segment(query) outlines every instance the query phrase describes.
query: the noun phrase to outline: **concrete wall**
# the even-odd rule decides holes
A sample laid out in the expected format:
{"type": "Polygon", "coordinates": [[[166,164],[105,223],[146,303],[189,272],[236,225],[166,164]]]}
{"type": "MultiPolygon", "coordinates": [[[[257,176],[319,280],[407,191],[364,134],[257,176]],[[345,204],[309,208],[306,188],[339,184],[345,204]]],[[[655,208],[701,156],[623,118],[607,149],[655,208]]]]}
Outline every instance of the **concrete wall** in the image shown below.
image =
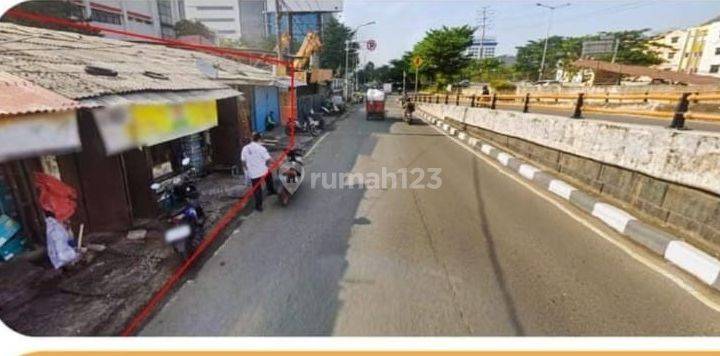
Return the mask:
{"type": "Polygon", "coordinates": [[[717,247],[720,246],[720,135],[708,133],[671,131],[665,128],[584,120],[576,120],[554,116],[432,104],[421,104],[418,109],[438,118],[449,119],[453,126],[467,131],[470,135],[482,138],[513,151],[557,172],[567,175],[593,192],[617,200],[633,210],[682,234],[717,247]]]}

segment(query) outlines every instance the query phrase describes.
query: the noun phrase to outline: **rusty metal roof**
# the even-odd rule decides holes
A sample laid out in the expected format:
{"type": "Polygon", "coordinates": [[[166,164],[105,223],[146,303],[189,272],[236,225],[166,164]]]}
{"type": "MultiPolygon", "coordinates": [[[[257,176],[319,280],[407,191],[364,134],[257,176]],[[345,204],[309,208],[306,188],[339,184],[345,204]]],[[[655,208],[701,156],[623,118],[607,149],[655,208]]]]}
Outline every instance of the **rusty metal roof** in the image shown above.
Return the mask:
{"type": "Polygon", "coordinates": [[[643,76],[655,79],[662,79],[674,82],[678,82],[688,84],[700,85],[707,84],[720,84],[720,78],[710,76],[698,75],[669,71],[665,71],[642,66],[634,65],[619,64],[596,60],[580,59],[574,62],[573,65],[578,67],[604,71],[631,76],[643,76]]]}
{"type": "Polygon", "coordinates": [[[30,82],[4,72],[0,72],[0,117],[21,115],[45,112],[55,112],[73,110],[87,106],[76,101],[69,99],[30,82]]]}
{"type": "Polygon", "coordinates": [[[78,99],[117,94],[146,91],[168,91],[218,89],[227,88],[226,84],[272,85],[273,79],[269,71],[224,58],[194,51],[171,48],[160,45],[137,43],[4,23],[0,23],[0,70],[21,78],[72,99],[78,99]],[[217,71],[216,78],[210,78],[197,67],[198,59],[211,64],[217,71]],[[116,76],[93,75],[86,72],[88,66],[102,67],[117,72],[116,76]]]}

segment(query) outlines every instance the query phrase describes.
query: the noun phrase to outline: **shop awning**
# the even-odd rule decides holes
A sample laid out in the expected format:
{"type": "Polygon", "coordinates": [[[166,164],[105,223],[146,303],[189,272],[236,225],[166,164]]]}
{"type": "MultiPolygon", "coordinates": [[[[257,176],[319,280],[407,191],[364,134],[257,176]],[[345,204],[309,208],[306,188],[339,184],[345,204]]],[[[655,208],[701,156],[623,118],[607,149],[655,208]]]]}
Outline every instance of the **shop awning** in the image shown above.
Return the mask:
{"type": "Polygon", "coordinates": [[[76,121],[76,109],[86,106],[20,78],[0,71],[0,162],[10,160],[36,156],[42,154],[54,154],[80,150],[80,142],[76,121]]]}
{"type": "Polygon", "coordinates": [[[104,96],[96,98],[91,98],[79,100],[83,104],[100,107],[105,107],[121,105],[140,104],[164,104],[181,103],[191,101],[196,101],[219,100],[232,97],[238,97],[243,101],[242,93],[233,89],[226,89],[202,90],[177,91],[157,92],[145,92],[104,96]]]}
{"type": "Polygon", "coordinates": [[[143,146],[150,146],[207,130],[217,125],[218,119],[216,100],[234,97],[242,97],[240,92],[230,89],[207,90],[176,92],[160,92],[113,95],[95,99],[83,100],[84,103],[92,103],[102,107],[93,111],[94,117],[108,155],[143,146]]]}

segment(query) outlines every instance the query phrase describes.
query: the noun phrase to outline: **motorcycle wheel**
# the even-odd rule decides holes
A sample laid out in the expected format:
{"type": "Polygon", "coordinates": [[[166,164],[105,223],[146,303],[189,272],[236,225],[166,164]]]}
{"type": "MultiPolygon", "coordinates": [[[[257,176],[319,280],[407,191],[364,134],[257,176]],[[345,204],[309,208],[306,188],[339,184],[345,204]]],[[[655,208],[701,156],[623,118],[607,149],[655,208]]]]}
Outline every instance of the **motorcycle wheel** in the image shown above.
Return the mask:
{"type": "Polygon", "coordinates": [[[278,197],[280,202],[282,206],[286,206],[288,205],[290,196],[289,196],[288,192],[284,189],[283,189],[279,192],[278,197]]]}
{"type": "Polygon", "coordinates": [[[176,253],[183,261],[187,259],[188,258],[187,241],[186,239],[185,241],[173,243],[173,248],[176,253]]]}

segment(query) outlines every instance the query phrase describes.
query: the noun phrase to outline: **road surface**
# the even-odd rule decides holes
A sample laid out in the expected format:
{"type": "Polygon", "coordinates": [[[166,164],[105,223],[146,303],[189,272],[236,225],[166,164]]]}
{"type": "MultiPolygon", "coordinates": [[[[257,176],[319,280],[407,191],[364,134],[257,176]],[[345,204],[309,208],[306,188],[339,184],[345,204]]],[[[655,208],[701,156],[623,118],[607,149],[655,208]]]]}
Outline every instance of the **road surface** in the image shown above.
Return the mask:
{"type": "Polygon", "coordinates": [[[280,207],[272,196],[262,213],[252,213],[196,275],[180,288],[144,328],[141,335],[252,335],[273,336],[306,335],[399,336],[524,335],[720,335],[720,314],[687,291],[688,286],[702,288],[681,273],[673,277],[685,282],[685,287],[667,277],[676,271],[571,206],[537,192],[497,166],[473,154],[426,124],[409,126],[398,120],[366,121],[362,111],[340,121],[308,157],[307,171],[325,173],[397,171],[402,168],[441,168],[439,189],[376,189],[367,182],[365,188],[324,189],[307,181],[287,208],[280,207]]]}

